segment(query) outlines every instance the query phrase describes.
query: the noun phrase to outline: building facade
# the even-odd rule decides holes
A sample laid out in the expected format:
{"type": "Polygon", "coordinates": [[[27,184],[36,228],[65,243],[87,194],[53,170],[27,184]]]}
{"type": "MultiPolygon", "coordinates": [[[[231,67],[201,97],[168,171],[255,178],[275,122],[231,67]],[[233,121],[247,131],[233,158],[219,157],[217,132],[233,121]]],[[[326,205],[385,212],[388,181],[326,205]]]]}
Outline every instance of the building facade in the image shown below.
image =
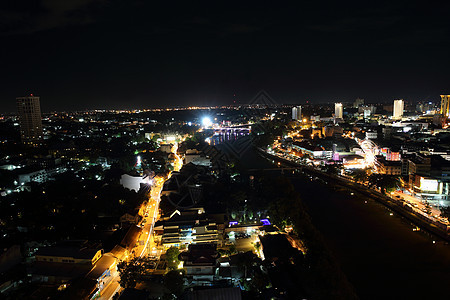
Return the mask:
{"type": "Polygon", "coordinates": [[[441,97],[441,105],[440,114],[442,114],[445,118],[449,118],[450,116],[450,95],[440,95],[441,97]]]}
{"type": "Polygon", "coordinates": [[[343,117],[343,107],[342,103],[335,103],[335,118],[338,119],[342,119],[343,117]]]}
{"type": "Polygon", "coordinates": [[[17,109],[19,117],[21,138],[23,143],[32,145],[37,144],[43,139],[42,120],[41,116],[40,101],[40,97],[36,97],[32,94],[29,96],[16,98],[17,104],[17,109]]]}
{"type": "Polygon", "coordinates": [[[353,106],[354,108],[358,108],[362,105],[364,105],[365,101],[364,99],[358,98],[354,101],[353,106]]]}
{"type": "Polygon", "coordinates": [[[393,119],[397,120],[401,120],[403,116],[404,104],[404,100],[402,99],[397,99],[399,100],[394,100],[393,111],[393,119]]]}
{"type": "Polygon", "coordinates": [[[294,120],[301,121],[302,117],[301,110],[302,110],[301,106],[297,106],[292,108],[292,120],[294,120]]]}

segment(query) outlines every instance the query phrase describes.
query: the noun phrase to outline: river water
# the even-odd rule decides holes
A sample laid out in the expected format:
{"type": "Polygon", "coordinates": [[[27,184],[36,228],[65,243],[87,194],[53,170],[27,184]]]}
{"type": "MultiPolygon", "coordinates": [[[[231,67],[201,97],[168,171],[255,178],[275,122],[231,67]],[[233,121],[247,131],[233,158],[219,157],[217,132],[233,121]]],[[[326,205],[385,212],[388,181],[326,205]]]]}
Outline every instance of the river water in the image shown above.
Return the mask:
{"type": "MultiPolygon", "coordinates": [[[[408,221],[392,212],[382,205],[357,193],[341,187],[334,187],[330,184],[325,184],[321,181],[293,175],[292,172],[284,172],[290,178],[307,206],[314,225],[319,229],[342,269],[356,290],[361,299],[450,299],[450,247],[436,237],[422,231],[416,231],[414,226],[408,221]]],[[[246,168],[251,169],[275,167],[252,150],[248,150],[240,159],[246,168]]]]}

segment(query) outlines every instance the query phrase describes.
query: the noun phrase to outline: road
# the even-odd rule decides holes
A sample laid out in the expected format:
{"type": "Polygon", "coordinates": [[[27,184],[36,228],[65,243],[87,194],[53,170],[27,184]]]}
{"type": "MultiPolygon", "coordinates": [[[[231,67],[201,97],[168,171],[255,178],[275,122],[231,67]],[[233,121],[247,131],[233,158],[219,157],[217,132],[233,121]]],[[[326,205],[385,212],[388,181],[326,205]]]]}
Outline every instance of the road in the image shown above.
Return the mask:
{"type": "Polygon", "coordinates": [[[430,206],[431,208],[431,216],[426,213],[427,209],[425,204],[422,201],[422,200],[411,195],[406,194],[399,191],[395,191],[392,195],[394,199],[399,197],[403,198],[406,202],[410,204],[414,211],[424,214],[428,217],[445,224],[448,224],[448,220],[445,218],[440,217],[440,213],[441,213],[439,208],[434,206],[430,206]]]}
{"type": "MultiPolygon", "coordinates": [[[[153,252],[154,250],[154,244],[152,239],[154,226],[159,217],[158,213],[161,193],[165,182],[171,177],[173,171],[170,171],[167,176],[155,176],[147,205],[143,210],[145,213],[140,225],[142,229],[142,232],[138,239],[137,246],[133,249],[135,256],[141,258],[153,252]]],[[[99,299],[104,300],[108,300],[112,298],[116,292],[120,293],[122,289],[118,283],[120,279],[119,272],[115,272],[110,275],[114,277],[110,281],[111,283],[105,288],[103,290],[99,299]]],[[[174,171],[179,171],[184,163],[177,153],[178,147],[176,143],[172,148],[172,152],[175,156],[174,167],[174,171]]],[[[129,259],[133,258],[131,255],[129,259]]]]}

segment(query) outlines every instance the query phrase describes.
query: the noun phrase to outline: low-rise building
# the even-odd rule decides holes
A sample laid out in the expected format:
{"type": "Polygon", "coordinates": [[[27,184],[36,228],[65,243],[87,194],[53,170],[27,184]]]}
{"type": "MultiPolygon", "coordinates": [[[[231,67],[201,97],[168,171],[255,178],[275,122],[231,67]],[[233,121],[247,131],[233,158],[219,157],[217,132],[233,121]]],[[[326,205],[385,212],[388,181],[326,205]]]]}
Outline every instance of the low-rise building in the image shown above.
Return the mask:
{"type": "Polygon", "coordinates": [[[166,153],[171,153],[172,151],[172,149],[173,145],[171,144],[161,144],[159,150],[166,153]]]}
{"type": "MultiPolygon", "coordinates": [[[[181,211],[177,210],[164,220],[157,224],[162,226],[162,244],[166,247],[185,245],[191,244],[210,243],[219,243],[221,234],[220,225],[216,223],[216,220],[208,217],[203,208],[193,208],[181,211]]],[[[157,226],[154,230],[158,230],[157,226]]]]}
{"type": "Polygon", "coordinates": [[[180,253],[179,259],[184,262],[183,267],[186,271],[186,275],[191,283],[197,285],[210,285],[214,279],[215,271],[217,264],[216,260],[218,257],[217,248],[216,244],[207,243],[209,244],[194,244],[189,245],[188,251],[180,253]]]}
{"type": "Polygon", "coordinates": [[[35,256],[36,260],[30,267],[29,271],[33,282],[39,282],[51,284],[57,284],[64,283],[81,276],[85,276],[102,257],[103,249],[101,249],[99,244],[92,244],[84,240],[72,240],[61,242],[53,246],[45,247],[41,248],[37,251],[35,256]]]}
{"type": "Polygon", "coordinates": [[[378,171],[380,174],[391,175],[400,176],[402,173],[402,162],[400,161],[390,161],[381,156],[377,156],[377,159],[378,171]]]}
{"type": "Polygon", "coordinates": [[[35,256],[37,262],[64,263],[85,264],[94,265],[101,257],[104,249],[101,249],[99,244],[89,244],[88,241],[74,241],[70,241],[64,241],[57,244],[53,246],[40,248],[37,252],[35,256]]]}
{"type": "Polygon", "coordinates": [[[332,151],[328,151],[323,147],[311,145],[311,144],[305,141],[301,142],[293,142],[292,148],[296,151],[301,152],[308,155],[312,158],[317,159],[329,159],[331,158],[333,153],[332,151]]]}

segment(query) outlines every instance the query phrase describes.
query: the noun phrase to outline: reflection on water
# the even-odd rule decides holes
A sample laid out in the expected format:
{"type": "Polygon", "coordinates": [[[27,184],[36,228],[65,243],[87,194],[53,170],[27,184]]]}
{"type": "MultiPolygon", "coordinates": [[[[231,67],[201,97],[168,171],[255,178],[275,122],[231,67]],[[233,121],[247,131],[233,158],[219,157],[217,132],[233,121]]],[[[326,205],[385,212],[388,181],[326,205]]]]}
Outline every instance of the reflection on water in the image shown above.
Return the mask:
{"type": "Polygon", "coordinates": [[[218,145],[225,142],[234,141],[238,139],[249,135],[249,131],[247,130],[222,130],[224,131],[216,132],[210,137],[207,140],[210,145],[218,145]]]}
{"type": "Polygon", "coordinates": [[[322,184],[297,178],[293,182],[309,208],[314,223],[321,232],[340,263],[344,271],[362,299],[425,299],[447,297],[450,292],[450,287],[448,283],[450,279],[450,247],[431,235],[420,231],[408,221],[394,213],[375,201],[344,188],[336,189],[327,187],[322,184]]]}
{"type": "MultiPolygon", "coordinates": [[[[422,231],[405,219],[373,200],[357,193],[341,187],[333,187],[332,183],[326,184],[318,180],[312,181],[307,178],[297,176],[291,178],[294,185],[301,195],[303,200],[307,206],[313,222],[322,234],[344,272],[357,291],[361,299],[448,299],[450,294],[450,246],[432,235],[422,231]]],[[[268,168],[266,159],[261,158],[255,151],[249,149],[241,160],[242,164],[248,169],[263,168],[268,168]]]]}

